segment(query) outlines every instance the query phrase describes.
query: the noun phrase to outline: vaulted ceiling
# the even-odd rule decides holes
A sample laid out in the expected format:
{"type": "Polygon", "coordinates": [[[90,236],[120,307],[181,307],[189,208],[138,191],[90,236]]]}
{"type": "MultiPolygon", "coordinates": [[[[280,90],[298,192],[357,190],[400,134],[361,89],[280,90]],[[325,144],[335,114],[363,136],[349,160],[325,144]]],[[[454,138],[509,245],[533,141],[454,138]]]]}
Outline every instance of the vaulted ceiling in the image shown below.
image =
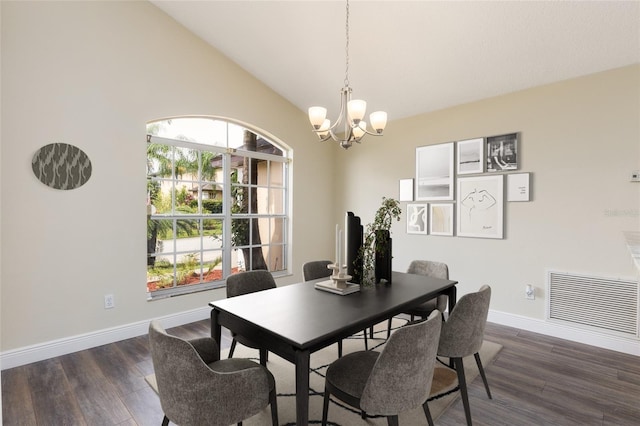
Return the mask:
{"type": "MultiPolygon", "coordinates": [[[[350,5],[349,81],[354,97],[367,100],[369,112],[380,109],[387,111],[391,120],[401,118],[640,62],[640,1],[367,1],[351,0],[350,5]]],[[[314,105],[321,105],[329,108],[329,119],[338,113],[339,93],[345,79],[345,1],[170,1],[150,0],[158,7],[302,110],[314,105]]]]}

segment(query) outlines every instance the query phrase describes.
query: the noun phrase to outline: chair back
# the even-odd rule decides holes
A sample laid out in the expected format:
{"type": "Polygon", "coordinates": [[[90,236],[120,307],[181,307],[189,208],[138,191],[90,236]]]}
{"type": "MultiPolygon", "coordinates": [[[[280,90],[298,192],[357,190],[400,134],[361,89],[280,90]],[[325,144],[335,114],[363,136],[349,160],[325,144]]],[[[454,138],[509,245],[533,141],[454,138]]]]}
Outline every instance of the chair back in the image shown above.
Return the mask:
{"type": "Polygon", "coordinates": [[[386,345],[378,358],[366,383],[360,402],[361,408],[367,413],[383,415],[396,415],[401,412],[421,406],[429,397],[442,321],[440,312],[434,310],[427,320],[409,323],[394,332],[387,341],[386,345]]]}
{"type": "Polygon", "coordinates": [[[312,261],[304,263],[302,268],[303,276],[303,281],[308,281],[326,277],[328,277],[332,274],[332,270],[328,268],[328,265],[333,263],[332,261],[324,260],[318,261],[312,261]]]}
{"type": "MultiPolygon", "coordinates": [[[[408,267],[407,273],[435,277],[433,278],[449,279],[449,272],[447,264],[440,262],[425,260],[413,260],[408,267]]],[[[439,295],[436,299],[436,309],[442,312],[445,311],[448,299],[446,295],[439,295]]]]}
{"type": "Polygon", "coordinates": [[[440,262],[431,261],[425,260],[413,260],[410,264],[406,273],[422,275],[445,279],[449,279],[449,273],[447,264],[440,262]]]}
{"type": "Polygon", "coordinates": [[[237,273],[229,276],[226,281],[226,292],[228,298],[269,289],[276,288],[276,283],[271,273],[266,270],[255,270],[251,271],[246,271],[237,273]]]}
{"type": "Polygon", "coordinates": [[[443,325],[439,344],[438,355],[447,357],[460,358],[477,353],[482,345],[487,318],[491,295],[491,288],[487,285],[483,285],[478,292],[466,294],[459,299],[447,320],[443,325]]]}
{"type": "Polygon", "coordinates": [[[268,395],[269,387],[268,377],[258,364],[253,368],[232,372],[214,371],[202,360],[193,346],[186,340],[167,334],[158,321],[154,320],[149,325],[149,343],[161,406],[167,418],[179,425],[227,425],[235,423],[254,415],[269,403],[268,395]],[[243,383],[250,384],[242,388],[243,383]]]}

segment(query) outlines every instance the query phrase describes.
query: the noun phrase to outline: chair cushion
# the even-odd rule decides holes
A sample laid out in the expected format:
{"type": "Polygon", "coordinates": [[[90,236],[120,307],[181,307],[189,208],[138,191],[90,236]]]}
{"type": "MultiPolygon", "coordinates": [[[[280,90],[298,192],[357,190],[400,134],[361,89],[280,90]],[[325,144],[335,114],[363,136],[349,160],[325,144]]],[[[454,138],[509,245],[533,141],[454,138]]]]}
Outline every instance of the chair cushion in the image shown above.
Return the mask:
{"type": "Polygon", "coordinates": [[[359,351],[343,356],[332,363],[328,368],[326,374],[326,381],[348,395],[358,399],[361,397],[368,379],[380,353],[375,351],[359,351]]]}

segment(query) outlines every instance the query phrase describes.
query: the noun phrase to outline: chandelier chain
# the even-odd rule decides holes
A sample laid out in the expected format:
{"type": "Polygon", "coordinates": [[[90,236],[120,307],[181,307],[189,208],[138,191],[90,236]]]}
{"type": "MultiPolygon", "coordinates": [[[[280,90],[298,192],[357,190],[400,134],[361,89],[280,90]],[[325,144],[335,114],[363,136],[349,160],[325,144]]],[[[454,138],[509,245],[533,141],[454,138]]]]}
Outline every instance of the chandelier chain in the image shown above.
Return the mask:
{"type": "Polygon", "coordinates": [[[346,59],[345,76],[344,83],[345,87],[349,87],[349,1],[347,0],[346,3],[346,23],[345,28],[346,34],[346,38],[345,55],[346,59]]]}

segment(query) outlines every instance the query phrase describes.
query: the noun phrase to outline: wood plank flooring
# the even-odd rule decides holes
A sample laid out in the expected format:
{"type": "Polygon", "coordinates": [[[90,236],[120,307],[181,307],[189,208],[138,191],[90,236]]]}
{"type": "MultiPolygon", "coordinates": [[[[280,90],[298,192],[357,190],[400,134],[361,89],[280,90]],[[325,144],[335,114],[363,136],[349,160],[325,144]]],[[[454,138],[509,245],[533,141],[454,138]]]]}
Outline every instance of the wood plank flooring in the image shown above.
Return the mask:
{"type": "MultiPolygon", "coordinates": [[[[493,398],[489,401],[479,378],[469,385],[471,412],[476,426],[517,425],[567,425],[640,426],[640,358],[499,325],[488,323],[484,338],[504,345],[496,359],[485,367],[493,398]]],[[[144,377],[153,371],[146,335],[135,338],[3,371],[2,376],[2,404],[4,425],[160,425],[163,416],[157,396],[144,381],[144,377]]],[[[204,320],[168,330],[186,339],[209,335],[209,320],[204,320]]],[[[465,419],[462,405],[459,398],[435,423],[439,426],[465,425],[465,419]]],[[[229,336],[224,334],[222,347],[229,347],[229,336]]]]}

